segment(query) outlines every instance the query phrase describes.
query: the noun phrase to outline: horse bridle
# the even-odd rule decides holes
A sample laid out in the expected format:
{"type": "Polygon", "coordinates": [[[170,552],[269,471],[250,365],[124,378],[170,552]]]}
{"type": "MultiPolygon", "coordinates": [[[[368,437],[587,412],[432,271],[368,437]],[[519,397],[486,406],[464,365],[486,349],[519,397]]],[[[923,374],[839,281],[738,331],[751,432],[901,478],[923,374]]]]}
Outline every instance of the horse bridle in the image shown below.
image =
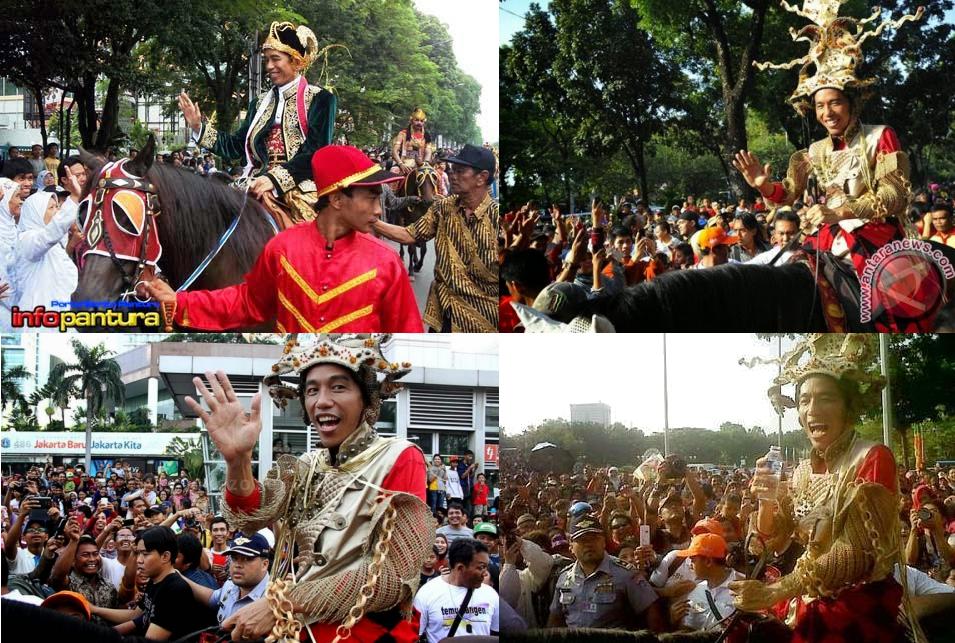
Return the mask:
{"type": "Polygon", "coordinates": [[[95,211],[89,216],[98,218],[102,227],[103,242],[109,254],[110,259],[122,277],[125,290],[118,296],[117,301],[128,302],[130,295],[142,304],[151,301],[153,297],[140,298],[136,292],[138,286],[156,278],[156,265],[146,263],[149,240],[149,234],[153,219],[161,213],[158,193],[154,185],[145,179],[128,176],[113,178],[100,178],[97,184],[93,204],[95,211]],[[106,193],[109,189],[126,189],[145,193],[145,219],[143,230],[138,236],[143,239],[138,259],[134,270],[128,273],[116,254],[108,228],[103,220],[103,203],[106,193]]]}

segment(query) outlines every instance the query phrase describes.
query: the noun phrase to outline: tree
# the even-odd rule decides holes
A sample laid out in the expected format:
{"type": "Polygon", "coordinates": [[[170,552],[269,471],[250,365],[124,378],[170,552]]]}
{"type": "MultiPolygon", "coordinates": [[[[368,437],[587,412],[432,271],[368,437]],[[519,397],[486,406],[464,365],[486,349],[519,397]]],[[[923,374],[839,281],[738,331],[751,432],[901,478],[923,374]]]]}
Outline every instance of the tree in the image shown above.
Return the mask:
{"type": "Polygon", "coordinates": [[[554,71],[564,95],[562,102],[576,114],[580,127],[578,139],[594,157],[619,149],[623,151],[640,183],[642,194],[648,195],[646,152],[652,135],[662,129],[663,122],[676,103],[675,84],[681,73],[665,50],[638,26],[640,18],[628,0],[551,0],[550,9],[556,27],[558,52],[554,62],[554,71]]]}
{"type": "Polygon", "coordinates": [[[640,25],[651,33],[657,41],[672,44],[685,66],[702,77],[716,76],[719,80],[724,118],[721,155],[731,189],[736,199],[750,192],[740,173],[730,171],[733,155],[739,150],[748,149],[745,118],[745,105],[752,91],[755,70],[753,64],[758,58],[766,24],[766,15],[770,4],[769,0],[689,0],[677,3],[666,0],[631,0],[641,18],[640,25]]]}
{"type": "Polygon", "coordinates": [[[32,377],[31,372],[22,365],[18,365],[4,369],[2,377],[0,380],[0,411],[5,411],[9,405],[18,408],[22,411],[26,406],[26,399],[21,391],[22,381],[32,377]]]}
{"type": "Polygon", "coordinates": [[[53,372],[47,383],[51,391],[49,399],[53,406],[59,408],[61,412],[61,420],[64,427],[65,425],[65,411],[69,406],[72,400],[77,397],[78,392],[73,384],[66,381],[61,372],[53,372]]]}
{"type": "Polygon", "coordinates": [[[197,439],[185,439],[180,437],[176,437],[168,444],[165,452],[183,461],[184,468],[190,472],[192,478],[198,478],[204,485],[205,479],[205,464],[201,446],[197,439]]]}
{"type": "Polygon", "coordinates": [[[81,393],[86,402],[86,470],[90,470],[91,460],[90,451],[93,416],[103,411],[106,397],[109,396],[118,407],[125,399],[125,389],[121,379],[121,369],[118,363],[112,359],[113,353],[102,344],[90,348],[75,339],[71,341],[76,363],[57,363],[50,373],[53,378],[62,378],[64,385],[74,388],[81,393]]]}

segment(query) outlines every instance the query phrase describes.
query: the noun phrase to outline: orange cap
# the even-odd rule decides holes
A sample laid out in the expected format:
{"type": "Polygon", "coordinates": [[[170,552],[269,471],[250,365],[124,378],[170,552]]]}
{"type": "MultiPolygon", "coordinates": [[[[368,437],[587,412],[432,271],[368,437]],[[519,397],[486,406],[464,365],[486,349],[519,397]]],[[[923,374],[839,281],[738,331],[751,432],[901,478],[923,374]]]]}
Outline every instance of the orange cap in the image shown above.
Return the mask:
{"type": "Polygon", "coordinates": [[[705,518],[698,521],[690,531],[693,536],[706,533],[713,534],[723,537],[725,536],[723,525],[719,521],[714,518],[705,518]]]}
{"type": "Polygon", "coordinates": [[[701,249],[711,249],[719,245],[732,245],[739,242],[739,238],[734,236],[729,236],[721,226],[706,228],[701,232],[698,240],[698,244],[701,249]]]}
{"type": "Polygon", "coordinates": [[[722,536],[710,533],[703,533],[693,536],[689,549],[683,550],[678,550],[675,554],[679,557],[687,557],[700,556],[710,558],[725,558],[727,554],[727,547],[726,542],[722,536]]]}
{"type": "Polygon", "coordinates": [[[51,595],[42,602],[41,607],[55,609],[59,606],[64,605],[72,605],[81,609],[85,613],[87,621],[91,619],[91,611],[88,600],[82,594],[71,591],[61,591],[51,595]]]}

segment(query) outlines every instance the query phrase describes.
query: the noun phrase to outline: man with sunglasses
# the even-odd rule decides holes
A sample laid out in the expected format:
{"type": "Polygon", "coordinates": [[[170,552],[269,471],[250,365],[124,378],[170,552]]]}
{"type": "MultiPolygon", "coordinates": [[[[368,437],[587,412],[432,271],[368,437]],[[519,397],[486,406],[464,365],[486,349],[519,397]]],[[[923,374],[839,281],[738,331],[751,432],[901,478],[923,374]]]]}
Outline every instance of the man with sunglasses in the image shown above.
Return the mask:
{"type": "Polygon", "coordinates": [[[493,151],[466,144],[458,155],[448,158],[452,197],[437,199],[422,218],[406,228],[378,221],[374,227],[378,233],[398,243],[407,244],[435,239],[436,247],[435,273],[423,319],[433,332],[498,332],[499,267],[496,242],[499,219],[498,203],[490,197],[490,185],[494,177],[496,162],[493,151]]]}

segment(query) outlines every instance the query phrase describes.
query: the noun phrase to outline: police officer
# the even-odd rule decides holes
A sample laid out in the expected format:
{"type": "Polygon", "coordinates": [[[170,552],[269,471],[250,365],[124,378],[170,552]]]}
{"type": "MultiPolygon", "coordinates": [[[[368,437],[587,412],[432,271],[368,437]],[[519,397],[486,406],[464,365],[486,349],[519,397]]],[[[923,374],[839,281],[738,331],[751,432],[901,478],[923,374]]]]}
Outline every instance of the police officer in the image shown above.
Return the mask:
{"type": "Polygon", "coordinates": [[[571,549],[577,561],[562,571],[557,580],[556,589],[550,608],[548,627],[593,628],[618,628],[631,630],[647,628],[661,633],[666,626],[656,593],[645,579],[633,567],[606,553],[605,536],[598,517],[587,514],[572,518],[570,526],[571,549]]]}

